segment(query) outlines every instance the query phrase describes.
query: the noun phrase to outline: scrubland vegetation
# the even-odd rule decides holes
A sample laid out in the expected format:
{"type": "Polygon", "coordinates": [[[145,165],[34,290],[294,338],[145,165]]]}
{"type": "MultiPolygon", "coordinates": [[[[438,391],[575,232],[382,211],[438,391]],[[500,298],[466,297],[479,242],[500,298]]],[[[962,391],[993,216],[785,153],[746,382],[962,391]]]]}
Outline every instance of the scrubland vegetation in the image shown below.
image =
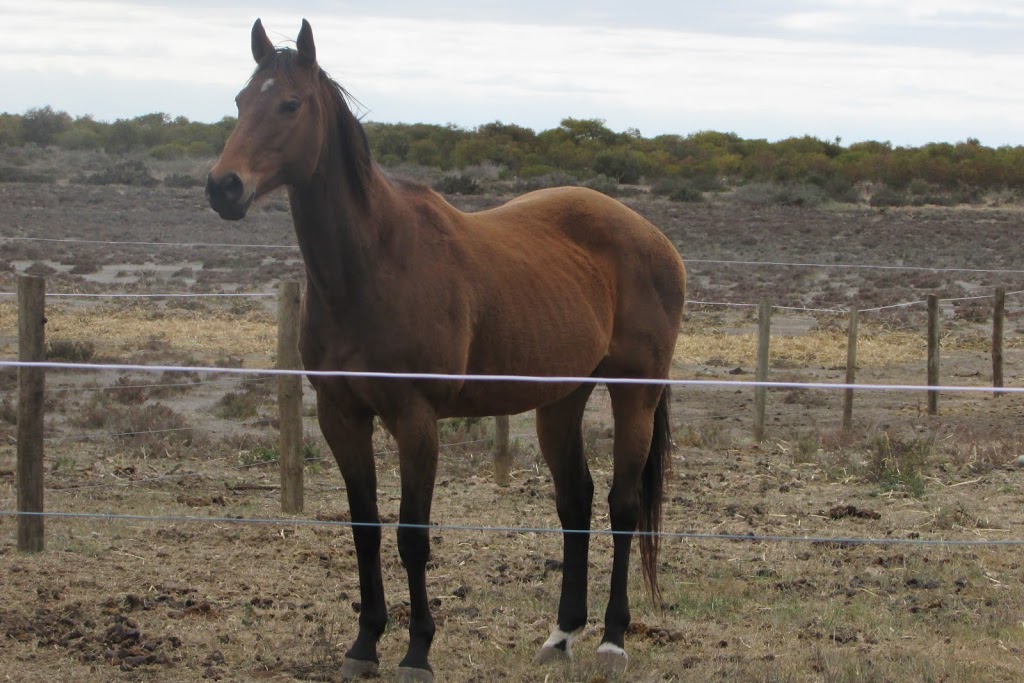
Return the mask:
{"type": "MultiPolygon", "coordinates": [[[[611,131],[601,119],[564,119],[557,128],[540,131],[497,121],[469,129],[448,125],[366,122],[365,129],[377,160],[385,166],[410,165],[438,170],[437,190],[468,195],[483,191],[487,180],[519,180],[525,188],[561,184],[586,184],[613,194],[625,186],[643,185],[644,190],[679,201],[700,201],[711,193],[746,188],[740,198],[760,203],[805,205],[829,202],[866,203],[876,206],[973,204],[996,197],[997,203],[1018,202],[1024,189],[1024,146],[986,147],[976,139],[903,148],[884,141],[844,142],[805,136],[771,142],[763,139],[744,139],[732,133],[711,131],[644,137],[639,130],[611,131]]],[[[133,156],[132,166],[112,164],[105,172],[77,178],[82,182],[130,184],[156,183],[145,171],[146,159],[165,160],[212,157],[219,153],[236,122],[230,116],[210,125],[158,112],[108,123],[85,116],[76,118],[47,106],[18,114],[0,114],[0,148],[46,146],[133,156]]],[[[53,176],[32,170],[14,154],[0,162],[0,181],[53,182],[53,176]]],[[[175,175],[162,180],[167,184],[189,185],[201,179],[175,175]]]]}

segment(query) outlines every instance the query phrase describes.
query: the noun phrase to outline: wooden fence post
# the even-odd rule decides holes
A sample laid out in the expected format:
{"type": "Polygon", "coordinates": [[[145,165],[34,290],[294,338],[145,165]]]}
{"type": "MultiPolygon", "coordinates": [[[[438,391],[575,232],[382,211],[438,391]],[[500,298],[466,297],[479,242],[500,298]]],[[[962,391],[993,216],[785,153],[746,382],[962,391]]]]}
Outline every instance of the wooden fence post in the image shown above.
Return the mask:
{"type": "MultiPolygon", "coordinates": [[[[45,373],[42,368],[19,367],[18,373],[19,401],[17,419],[17,512],[34,514],[19,514],[17,526],[17,549],[24,552],[41,552],[44,548],[44,518],[40,515],[44,510],[44,455],[43,442],[45,373]]],[[[19,276],[18,283],[19,360],[23,362],[45,362],[45,280],[39,277],[19,276]]]]}
{"type": "MultiPolygon", "coordinates": [[[[848,329],[848,342],[845,383],[852,386],[856,381],[856,353],[859,310],[855,307],[851,308],[848,329]]],[[[852,429],[852,415],[854,392],[853,388],[847,388],[844,393],[844,399],[842,423],[842,429],[848,431],[852,429]]]]}
{"type": "Polygon", "coordinates": [[[993,392],[994,397],[1000,396],[1002,392],[998,390],[1004,386],[1003,375],[1003,337],[1005,314],[1005,288],[996,288],[993,316],[992,353],[993,375],[993,386],[997,391],[993,392]]]}
{"type": "MultiPolygon", "coordinates": [[[[927,298],[928,322],[928,336],[927,379],[928,386],[935,387],[939,385],[939,315],[938,296],[929,294],[927,298]]],[[[927,411],[929,415],[937,415],[938,392],[934,390],[928,390],[927,411]]]]}
{"type": "Polygon", "coordinates": [[[494,471],[495,482],[498,486],[505,487],[510,486],[511,464],[511,453],[509,439],[509,416],[495,416],[494,471]]]}
{"type": "MultiPolygon", "coordinates": [[[[304,456],[302,418],[302,377],[298,375],[280,375],[278,379],[278,404],[280,420],[279,448],[280,454],[281,500],[282,512],[294,514],[302,513],[304,504],[303,475],[304,456]]],[[[301,369],[298,347],[298,336],[300,301],[300,287],[298,282],[286,282],[282,284],[278,312],[278,331],[277,368],[292,370],[301,369]]]]}
{"type": "MultiPolygon", "coordinates": [[[[757,382],[766,382],[768,377],[771,306],[767,298],[763,298],[760,302],[758,324],[757,364],[755,377],[757,382]]],[[[754,394],[754,424],[753,435],[755,441],[760,442],[764,440],[765,432],[765,415],[767,388],[763,386],[756,386],[754,394]]]]}

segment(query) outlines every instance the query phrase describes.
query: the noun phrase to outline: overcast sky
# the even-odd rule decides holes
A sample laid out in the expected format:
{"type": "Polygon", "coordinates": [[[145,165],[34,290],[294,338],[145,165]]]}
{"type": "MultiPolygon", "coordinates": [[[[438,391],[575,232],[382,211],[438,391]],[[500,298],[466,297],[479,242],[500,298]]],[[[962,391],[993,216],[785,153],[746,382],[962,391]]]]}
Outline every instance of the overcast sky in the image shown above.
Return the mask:
{"type": "Polygon", "coordinates": [[[1,0],[0,111],[19,113],[44,105],[109,121],[158,111],[209,122],[235,113],[233,99],[252,71],[248,34],[254,19],[261,16],[273,41],[284,45],[293,41],[304,16],[312,23],[320,63],[366,107],[365,118],[371,121],[449,123],[470,127],[497,120],[542,130],[555,127],[566,116],[604,119],[612,130],[639,129],[644,136],[714,130],[773,140],[806,134],[844,141],[881,140],[904,146],[978,138],[986,145],[1024,145],[1024,0],[724,0],[695,2],[639,0],[467,0],[289,1],[151,0],[140,2],[68,0],[1,0]]]}

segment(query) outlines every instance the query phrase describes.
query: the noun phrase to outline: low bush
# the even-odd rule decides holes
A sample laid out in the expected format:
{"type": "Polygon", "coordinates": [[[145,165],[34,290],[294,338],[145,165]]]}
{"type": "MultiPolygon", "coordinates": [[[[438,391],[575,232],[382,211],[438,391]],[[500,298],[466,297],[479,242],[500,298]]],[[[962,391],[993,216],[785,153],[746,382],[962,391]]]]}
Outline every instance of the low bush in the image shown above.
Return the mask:
{"type": "Polygon", "coordinates": [[[603,175],[599,175],[584,181],[583,186],[610,196],[619,196],[623,193],[618,182],[614,178],[603,175]]]}
{"type": "Polygon", "coordinates": [[[651,191],[655,194],[666,197],[673,201],[680,202],[699,202],[703,201],[704,197],[703,193],[692,180],[662,178],[652,184],[651,191]]]}
{"type": "Polygon", "coordinates": [[[626,150],[609,150],[600,152],[595,156],[593,167],[595,172],[613,179],[622,184],[638,184],[643,172],[643,162],[641,156],[634,152],[626,150]]]}
{"type": "Polygon", "coordinates": [[[91,342],[74,340],[51,340],[46,342],[46,360],[56,362],[79,363],[88,362],[94,358],[96,353],[95,345],[91,342]]]}
{"type": "Polygon", "coordinates": [[[433,184],[433,188],[437,191],[446,194],[472,195],[481,193],[481,186],[474,178],[466,174],[460,174],[458,175],[446,175],[433,184]]]}
{"type": "Polygon", "coordinates": [[[205,180],[197,177],[185,174],[170,174],[163,179],[163,184],[168,187],[175,188],[186,189],[190,188],[201,187],[205,185],[205,180]]]}
{"type": "Polygon", "coordinates": [[[576,178],[568,174],[561,172],[554,171],[534,176],[529,176],[521,174],[519,178],[513,182],[512,187],[513,191],[519,193],[527,192],[539,189],[567,186],[578,186],[580,183],[576,178]]]}
{"type": "Polygon", "coordinates": [[[873,192],[869,201],[870,206],[875,207],[898,207],[907,205],[908,201],[906,195],[903,193],[888,187],[883,187],[873,192]]]}
{"type": "Polygon", "coordinates": [[[788,206],[816,206],[825,202],[828,198],[825,192],[821,187],[811,184],[785,184],[754,182],[738,187],[733,194],[734,199],[740,203],[755,206],[779,205],[788,206]]]}
{"type": "Polygon", "coordinates": [[[40,172],[14,166],[0,166],[0,182],[7,183],[30,183],[47,184],[55,182],[55,177],[52,173],[40,172]]]}
{"type": "Polygon", "coordinates": [[[160,182],[150,174],[149,170],[141,160],[119,160],[99,171],[86,175],[78,175],[72,178],[72,182],[81,184],[110,185],[114,184],[144,187],[151,187],[156,185],[160,182]]]}
{"type": "Polygon", "coordinates": [[[229,392],[221,397],[216,403],[214,407],[214,411],[217,416],[226,419],[248,419],[256,416],[258,412],[258,407],[259,403],[253,395],[247,393],[229,392]]]}

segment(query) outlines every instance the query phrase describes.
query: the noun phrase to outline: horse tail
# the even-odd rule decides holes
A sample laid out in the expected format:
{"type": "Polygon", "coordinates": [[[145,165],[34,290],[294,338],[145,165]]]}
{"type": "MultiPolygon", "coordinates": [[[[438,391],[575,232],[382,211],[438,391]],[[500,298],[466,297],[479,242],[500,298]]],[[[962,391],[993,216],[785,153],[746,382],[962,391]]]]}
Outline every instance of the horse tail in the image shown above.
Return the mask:
{"type": "Polygon", "coordinates": [[[659,550],[663,492],[665,476],[671,470],[671,454],[672,446],[669,415],[670,395],[670,386],[665,386],[654,414],[654,426],[650,449],[642,475],[641,496],[641,509],[639,522],[640,538],[640,551],[642,569],[652,600],[659,605],[661,595],[657,580],[658,554],[659,550]]]}

